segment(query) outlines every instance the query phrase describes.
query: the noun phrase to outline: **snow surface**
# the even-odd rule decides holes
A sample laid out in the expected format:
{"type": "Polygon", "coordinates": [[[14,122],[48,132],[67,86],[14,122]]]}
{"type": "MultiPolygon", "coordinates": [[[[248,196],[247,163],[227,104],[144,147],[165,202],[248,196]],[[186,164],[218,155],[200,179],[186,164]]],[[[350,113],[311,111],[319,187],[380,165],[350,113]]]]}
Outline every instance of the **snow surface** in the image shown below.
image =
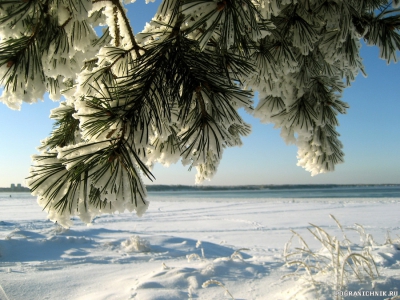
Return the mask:
{"type": "MultiPolygon", "coordinates": [[[[373,282],[351,281],[345,290],[384,291],[398,291],[400,287],[400,221],[399,217],[400,199],[191,199],[185,201],[169,198],[149,197],[150,207],[141,219],[131,213],[96,217],[91,227],[77,220],[71,229],[66,230],[46,219],[46,213],[41,211],[34,198],[26,194],[13,194],[11,198],[3,192],[0,196],[0,299],[136,299],[140,300],[171,299],[232,299],[225,289],[236,299],[335,299],[332,287],[322,284],[314,288],[305,277],[281,277],[296,270],[285,265],[283,254],[285,244],[291,237],[291,228],[302,235],[311,248],[318,250],[320,246],[308,231],[309,223],[315,224],[341,239],[342,233],[328,214],[334,215],[345,228],[355,229],[355,223],[363,225],[366,232],[372,235],[376,244],[370,248],[381,276],[373,282]],[[390,234],[393,244],[385,244],[387,230],[390,234]],[[210,286],[202,287],[207,280],[210,286]],[[218,286],[217,282],[223,284],[225,288],[218,286]]],[[[359,234],[354,230],[347,230],[347,237],[356,244],[361,243],[359,234]]],[[[348,299],[369,299],[369,297],[349,297],[348,299]]],[[[389,299],[383,296],[372,299],[389,299]]]]}

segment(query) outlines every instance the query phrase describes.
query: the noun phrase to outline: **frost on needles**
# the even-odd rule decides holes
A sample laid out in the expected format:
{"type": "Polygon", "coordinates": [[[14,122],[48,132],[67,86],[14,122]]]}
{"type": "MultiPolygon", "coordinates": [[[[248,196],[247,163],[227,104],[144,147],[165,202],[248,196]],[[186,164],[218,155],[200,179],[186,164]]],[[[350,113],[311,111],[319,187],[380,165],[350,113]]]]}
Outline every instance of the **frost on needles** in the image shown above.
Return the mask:
{"type": "Polygon", "coordinates": [[[211,179],[215,173],[225,148],[241,145],[241,137],[250,134],[250,128],[237,112],[241,107],[265,123],[274,123],[287,143],[295,143],[298,148],[298,164],[314,175],[333,170],[336,164],[343,162],[342,144],[339,140],[337,114],[346,112],[348,105],[340,100],[343,89],[353,81],[359,71],[364,72],[359,52],[361,39],[380,48],[380,56],[389,62],[395,61],[400,45],[399,1],[355,0],[163,0],[155,15],[142,32],[135,34],[128,20],[126,6],[135,9],[134,1],[104,0],[1,0],[0,5],[0,79],[3,90],[1,101],[13,109],[19,109],[22,102],[34,103],[47,92],[53,100],[64,99],[51,113],[56,125],[50,136],[41,142],[41,154],[33,157],[34,162],[28,182],[40,205],[48,211],[50,219],[66,226],[71,226],[70,217],[75,215],[89,223],[96,215],[128,210],[142,214],[147,208],[146,191],[140,176],[152,177],[151,168],[156,161],[167,166],[180,160],[184,165],[197,168],[196,183],[211,179]],[[257,90],[259,99],[253,107],[252,97],[257,90]],[[96,29],[104,29],[100,35],[96,29]]]}

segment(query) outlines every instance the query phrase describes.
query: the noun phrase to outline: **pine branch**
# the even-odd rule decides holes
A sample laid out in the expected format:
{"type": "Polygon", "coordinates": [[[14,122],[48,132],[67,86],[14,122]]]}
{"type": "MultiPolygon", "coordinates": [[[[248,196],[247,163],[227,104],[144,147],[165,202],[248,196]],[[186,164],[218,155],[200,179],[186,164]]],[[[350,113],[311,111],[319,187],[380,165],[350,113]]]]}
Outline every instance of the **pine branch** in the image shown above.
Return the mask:
{"type": "Polygon", "coordinates": [[[51,117],[57,121],[50,137],[43,142],[41,155],[35,157],[29,185],[39,197],[39,202],[62,224],[69,226],[68,217],[78,215],[87,223],[96,214],[135,209],[140,215],[147,206],[145,189],[139,174],[154,178],[149,169],[156,161],[168,165],[179,160],[197,169],[196,182],[211,178],[215,174],[225,148],[241,144],[241,138],[249,134],[251,129],[237,112],[241,107],[265,122],[273,122],[286,142],[298,145],[299,164],[314,175],[334,170],[336,164],[343,162],[342,146],[339,140],[337,115],[346,113],[348,105],[340,100],[345,80],[348,86],[360,71],[364,72],[359,50],[361,38],[381,48],[381,57],[396,61],[400,45],[399,1],[370,0],[360,1],[269,1],[262,3],[251,1],[163,0],[156,15],[142,33],[135,36],[122,3],[118,0],[84,0],[61,2],[46,0],[25,1],[5,0],[0,3],[0,83],[6,87],[1,100],[16,109],[22,101],[33,102],[47,91],[55,98],[61,90],[67,101],[52,112],[51,117]],[[102,21],[109,25],[101,36],[97,36],[94,30],[102,21]],[[253,111],[251,96],[255,91],[259,92],[260,102],[253,111]]]}
{"type": "Polygon", "coordinates": [[[241,36],[246,35],[252,39],[256,39],[261,35],[260,30],[260,25],[256,18],[263,19],[257,9],[251,1],[245,0],[241,2],[226,0],[221,1],[217,3],[206,0],[200,1],[195,0],[185,1],[182,12],[186,15],[185,21],[190,23],[190,27],[184,31],[187,35],[197,30],[200,32],[198,39],[200,46],[203,50],[214,33],[216,34],[219,45],[222,49],[229,49],[232,47],[239,50],[248,55],[249,51],[248,46],[241,36]],[[200,12],[200,7],[204,7],[208,4],[215,8],[204,14],[201,13],[193,14],[191,13],[197,9],[200,12]]]}
{"type": "Polygon", "coordinates": [[[76,144],[76,133],[79,132],[79,120],[75,119],[72,115],[77,111],[72,107],[68,107],[65,103],[61,103],[60,108],[56,109],[52,111],[51,118],[56,120],[54,125],[54,129],[50,136],[46,141],[43,149],[48,151],[52,150],[57,147],[64,147],[68,145],[76,144]]]}
{"type": "MultiPolygon", "coordinates": [[[[145,51],[145,49],[139,46],[137,42],[133,33],[132,28],[124,10],[119,0],[93,0],[92,3],[105,2],[110,2],[114,5],[115,11],[114,10],[115,15],[118,11],[120,13],[124,22],[124,25],[128,31],[129,35],[130,41],[133,47],[132,48],[135,52],[138,58],[139,57],[141,56],[140,51],[145,51]]],[[[115,23],[115,28],[118,28],[119,24],[118,25],[117,19],[115,19],[116,25],[115,23]]],[[[119,42],[116,42],[116,46],[118,47],[119,42]]],[[[115,35],[119,37],[119,33],[117,34],[115,35]]]]}

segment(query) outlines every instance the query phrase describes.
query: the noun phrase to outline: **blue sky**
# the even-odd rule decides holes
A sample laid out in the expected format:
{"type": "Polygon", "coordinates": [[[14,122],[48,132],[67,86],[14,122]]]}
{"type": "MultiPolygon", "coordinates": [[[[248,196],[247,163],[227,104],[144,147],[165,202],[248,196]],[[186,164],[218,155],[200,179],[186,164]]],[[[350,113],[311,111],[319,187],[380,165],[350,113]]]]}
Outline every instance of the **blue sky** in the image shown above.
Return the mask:
{"type": "MultiPolygon", "coordinates": [[[[251,116],[243,114],[245,120],[251,124],[253,132],[250,136],[243,139],[244,146],[226,149],[218,172],[212,181],[203,183],[209,185],[286,184],[315,184],[330,183],[339,184],[376,183],[400,183],[400,159],[399,155],[400,145],[400,69],[398,64],[387,65],[386,61],[379,59],[379,50],[375,47],[362,46],[361,52],[368,75],[366,79],[360,74],[354,83],[345,90],[342,100],[349,103],[350,107],[347,114],[339,116],[341,140],[344,145],[345,163],[337,166],[335,172],[314,176],[296,165],[297,148],[293,145],[287,146],[271,124],[262,124],[251,116]]],[[[24,183],[24,179],[28,176],[31,155],[35,153],[40,140],[46,137],[51,131],[53,122],[48,118],[50,109],[59,106],[46,97],[45,101],[30,105],[23,104],[21,111],[12,111],[0,102],[0,187],[8,186],[12,183],[24,183]]],[[[195,170],[189,171],[180,163],[166,168],[157,164],[153,171],[156,178],[155,184],[194,184],[195,170]]],[[[135,33],[139,32],[147,21],[151,19],[158,4],[153,2],[145,5],[143,0],[138,0],[138,2],[128,6],[129,14],[135,33]]]]}

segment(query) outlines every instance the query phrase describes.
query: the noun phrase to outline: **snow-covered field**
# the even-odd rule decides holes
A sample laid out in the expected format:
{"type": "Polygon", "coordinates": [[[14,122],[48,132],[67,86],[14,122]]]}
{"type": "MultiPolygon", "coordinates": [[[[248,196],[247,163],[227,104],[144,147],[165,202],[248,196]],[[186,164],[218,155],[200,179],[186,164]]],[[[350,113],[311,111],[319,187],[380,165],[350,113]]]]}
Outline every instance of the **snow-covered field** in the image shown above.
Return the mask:
{"type": "MultiPolygon", "coordinates": [[[[379,274],[378,278],[360,282],[349,272],[342,291],[363,291],[365,296],[349,297],[344,299],[389,299],[400,290],[400,199],[247,199],[239,200],[201,199],[186,201],[151,199],[149,210],[140,218],[132,214],[107,215],[96,218],[91,226],[87,226],[76,220],[73,227],[66,230],[46,220],[46,213],[41,211],[34,198],[16,194],[11,198],[6,194],[1,194],[0,202],[0,299],[141,299],[332,299],[336,299],[337,280],[341,268],[329,268],[337,264],[341,265],[346,258],[329,260],[332,253],[321,249],[321,244],[306,228],[314,228],[309,223],[319,226],[320,233],[327,232],[331,237],[335,235],[344,246],[339,249],[346,254],[359,253],[359,262],[369,258],[365,251],[369,250],[376,263],[379,274]],[[292,236],[291,229],[301,235],[311,250],[308,257],[305,249],[296,251],[295,236],[292,247],[286,249],[286,254],[302,251],[303,255],[287,255],[288,262],[302,261],[307,265],[324,266],[325,273],[318,273],[311,269],[312,277],[301,267],[298,271],[298,276],[291,276],[297,269],[296,264],[285,265],[285,245],[292,236]],[[352,243],[345,241],[344,235],[329,214],[333,214],[343,227],[346,236],[352,243]],[[367,296],[372,290],[381,296],[367,296]]],[[[361,277],[365,277],[366,271],[359,271],[361,277]]],[[[372,274],[376,273],[375,266],[372,266],[372,274]]]]}

